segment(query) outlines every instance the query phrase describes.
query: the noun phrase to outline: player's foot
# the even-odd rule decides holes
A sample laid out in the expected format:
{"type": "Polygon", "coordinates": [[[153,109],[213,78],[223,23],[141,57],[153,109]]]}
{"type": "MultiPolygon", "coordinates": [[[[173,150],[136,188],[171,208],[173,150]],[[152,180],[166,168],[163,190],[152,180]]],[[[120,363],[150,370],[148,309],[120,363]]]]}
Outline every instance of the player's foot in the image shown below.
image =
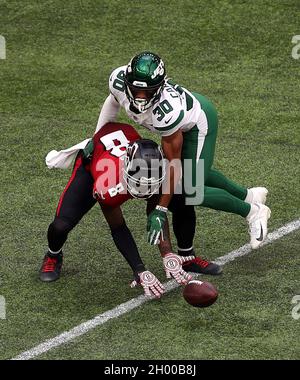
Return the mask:
{"type": "Polygon", "coordinates": [[[57,254],[52,254],[48,252],[47,252],[43,260],[42,266],[40,270],[40,280],[44,282],[51,282],[56,280],[59,279],[62,265],[63,261],[63,256],[62,252],[61,252],[57,254]]]}
{"type": "Polygon", "coordinates": [[[222,267],[216,264],[203,259],[200,257],[195,257],[195,258],[189,261],[183,263],[182,267],[186,272],[190,272],[206,274],[211,275],[220,275],[222,272],[222,267]]]}
{"type": "Polygon", "coordinates": [[[266,203],[266,199],[268,192],[267,188],[263,187],[254,187],[249,189],[248,190],[247,196],[245,200],[245,201],[249,203],[257,203],[264,204],[266,203]]]}
{"type": "Polygon", "coordinates": [[[249,224],[250,244],[253,249],[257,249],[262,243],[265,239],[267,235],[267,224],[271,214],[271,210],[266,206],[257,202],[256,204],[251,205],[251,210],[248,216],[247,215],[247,220],[249,224]]]}

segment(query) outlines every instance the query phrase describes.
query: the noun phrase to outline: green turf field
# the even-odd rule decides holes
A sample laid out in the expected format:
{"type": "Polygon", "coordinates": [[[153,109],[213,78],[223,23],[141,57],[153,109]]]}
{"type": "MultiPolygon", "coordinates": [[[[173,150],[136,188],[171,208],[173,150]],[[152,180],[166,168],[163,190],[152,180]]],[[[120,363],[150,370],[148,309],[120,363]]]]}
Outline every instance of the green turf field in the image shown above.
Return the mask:
{"type": "MultiPolygon", "coordinates": [[[[219,111],[220,124],[215,165],[234,180],[246,186],[266,186],[269,190],[268,203],[272,210],[270,232],[300,217],[299,165],[300,145],[300,61],[292,58],[292,37],[299,34],[300,0],[211,1],[197,0],[123,1],[119,0],[35,1],[0,1],[0,34],[6,38],[6,60],[0,60],[0,189],[0,294],[6,299],[6,319],[0,319],[0,359],[9,359],[142,293],[141,289],[130,289],[131,271],[113,245],[108,228],[96,206],[71,234],[65,248],[65,262],[61,280],[47,285],[38,281],[38,270],[47,246],[46,230],[53,217],[59,196],[69,177],[70,171],[48,170],[43,161],[49,150],[65,148],[93,135],[100,108],[108,93],[108,77],[112,69],[128,62],[131,56],[142,50],[152,50],[163,56],[169,76],[189,89],[198,91],[211,99],[219,111]]],[[[158,301],[152,301],[118,318],[112,320],[67,344],[36,357],[44,359],[300,359],[300,321],[292,318],[292,298],[300,293],[299,274],[300,230],[224,266],[224,275],[218,278],[202,277],[216,285],[219,290],[219,298],[215,305],[206,309],[191,308],[183,299],[179,287],[158,301]]],[[[198,254],[212,260],[248,243],[247,224],[238,216],[199,208],[198,212],[196,247],[198,254]]],[[[142,256],[148,268],[165,282],[162,264],[156,249],[147,245],[146,238],[145,204],[133,201],[124,205],[124,214],[140,248],[142,256]]],[[[143,136],[157,139],[139,127],[143,136]]],[[[123,114],[120,120],[129,122],[123,114]]]]}

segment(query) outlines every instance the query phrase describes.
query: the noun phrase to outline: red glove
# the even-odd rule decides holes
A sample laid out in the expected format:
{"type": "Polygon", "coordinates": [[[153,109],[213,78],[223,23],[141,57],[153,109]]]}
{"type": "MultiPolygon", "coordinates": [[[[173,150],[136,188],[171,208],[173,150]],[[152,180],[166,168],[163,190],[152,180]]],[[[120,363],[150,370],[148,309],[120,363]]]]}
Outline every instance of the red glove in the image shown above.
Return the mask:
{"type": "Polygon", "coordinates": [[[179,284],[184,285],[188,283],[192,278],[192,276],[183,270],[185,269],[182,268],[182,264],[187,261],[194,259],[194,256],[180,256],[173,253],[167,253],[163,258],[163,263],[166,274],[166,277],[169,278],[173,277],[179,284]]]}
{"type": "Polygon", "coordinates": [[[160,281],[156,278],[156,276],[149,271],[144,271],[137,274],[137,278],[135,280],[134,279],[130,285],[132,288],[138,286],[136,285],[141,285],[143,288],[146,296],[150,296],[154,295],[156,298],[160,298],[162,294],[163,294],[165,289],[164,288],[160,281]]]}

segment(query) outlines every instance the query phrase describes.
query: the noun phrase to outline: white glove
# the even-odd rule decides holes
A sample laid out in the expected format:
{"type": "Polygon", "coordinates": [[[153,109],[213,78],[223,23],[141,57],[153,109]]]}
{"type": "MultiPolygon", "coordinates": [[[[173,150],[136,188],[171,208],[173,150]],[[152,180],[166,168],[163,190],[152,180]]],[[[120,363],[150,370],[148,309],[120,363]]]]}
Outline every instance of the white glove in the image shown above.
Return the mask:
{"type": "Polygon", "coordinates": [[[183,270],[185,269],[182,268],[182,264],[187,261],[194,259],[194,256],[180,256],[173,253],[167,253],[163,258],[163,263],[166,274],[166,277],[169,278],[173,277],[176,281],[178,283],[182,285],[184,285],[188,283],[192,278],[192,276],[183,270]]]}
{"type": "Polygon", "coordinates": [[[143,287],[145,295],[148,296],[154,295],[156,298],[160,298],[162,294],[163,294],[165,289],[164,288],[160,281],[156,278],[156,276],[149,271],[144,271],[137,274],[138,278],[132,281],[131,285],[130,283],[131,288],[138,286],[136,285],[140,285],[143,287]]]}

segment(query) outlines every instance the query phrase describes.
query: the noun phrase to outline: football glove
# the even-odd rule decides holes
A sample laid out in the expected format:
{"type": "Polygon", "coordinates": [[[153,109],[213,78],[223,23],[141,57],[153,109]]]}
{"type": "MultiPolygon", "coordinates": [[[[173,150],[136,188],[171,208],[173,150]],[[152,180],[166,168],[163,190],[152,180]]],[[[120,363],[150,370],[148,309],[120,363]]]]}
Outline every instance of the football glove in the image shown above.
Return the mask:
{"type": "Polygon", "coordinates": [[[154,210],[149,214],[147,222],[147,228],[148,236],[147,234],[148,242],[150,245],[154,245],[159,244],[160,240],[164,240],[163,235],[163,228],[167,218],[167,208],[162,207],[160,206],[156,206],[155,210],[154,210]]]}
{"type": "Polygon", "coordinates": [[[149,271],[142,271],[144,272],[140,272],[135,275],[135,279],[131,282],[130,287],[133,288],[139,285],[143,287],[145,295],[150,296],[154,295],[156,298],[160,298],[162,294],[163,294],[165,289],[164,288],[160,281],[158,280],[154,274],[149,271]]]}
{"type": "Polygon", "coordinates": [[[178,284],[184,285],[188,283],[192,278],[192,276],[183,270],[185,269],[182,268],[182,264],[187,261],[194,259],[194,256],[180,256],[173,253],[167,253],[163,258],[163,262],[164,268],[166,275],[167,278],[174,278],[178,284]]]}
{"type": "Polygon", "coordinates": [[[85,161],[87,162],[91,160],[94,149],[94,142],[92,138],[87,144],[83,150],[82,149],[82,154],[85,161]]]}

